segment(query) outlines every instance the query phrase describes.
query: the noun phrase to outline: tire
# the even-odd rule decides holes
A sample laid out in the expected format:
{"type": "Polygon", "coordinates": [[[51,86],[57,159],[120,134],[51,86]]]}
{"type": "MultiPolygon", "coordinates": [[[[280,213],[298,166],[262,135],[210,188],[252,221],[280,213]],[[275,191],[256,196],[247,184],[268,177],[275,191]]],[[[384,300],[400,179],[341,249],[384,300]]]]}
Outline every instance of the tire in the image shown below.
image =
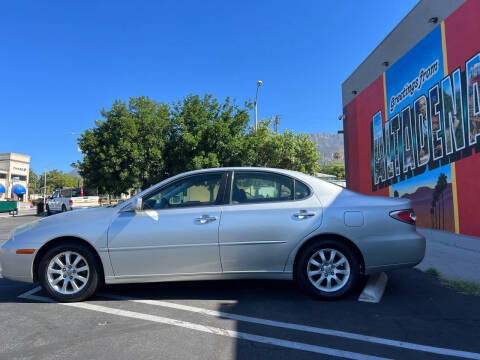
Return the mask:
{"type": "Polygon", "coordinates": [[[353,251],[347,244],[335,239],[316,241],[306,246],[299,255],[295,263],[294,274],[295,280],[301,289],[315,298],[327,300],[334,300],[346,296],[352,289],[356,288],[360,280],[360,262],[353,251]],[[332,253],[334,253],[334,257],[333,261],[329,261],[332,253]],[[328,279],[330,276],[330,289],[328,286],[328,279]],[[322,260],[321,253],[323,253],[325,261],[322,260]],[[316,262],[319,266],[315,265],[316,262]]]}
{"type": "Polygon", "coordinates": [[[52,214],[48,205],[46,206],[47,216],[53,215],[52,214]]]}
{"type": "Polygon", "coordinates": [[[66,206],[64,205],[62,205],[61,212],[66,212],[67,210],[66,206]]]}
{"type": "Polygon", "coordinates": [[[40,261],[38,269],[38,278],[42,287],[48,294],[52,298],[60,302],[73,302],[82,301],[92,296],[103,282],[100,278],[101,270],[100,265],[92,251],[83,245],[75,242],[65,242],[47,251],[40,261]],[[76,265],[74,265],[78,255],[80,258],[76,265]],[[68,269],[68,264],[73,265],[72,269],[68,269]],[[69,253],[69,262],[66,257],[67,253],[69,253]],[[59,260],[63,267],[54,260],[59,260]],[[49,270],[56,273],[49,274],[49,270]],[[88,270],[82,270],[87,266],[88,270]],[[75,283],[77,289],[73,288],[75,283]]]}

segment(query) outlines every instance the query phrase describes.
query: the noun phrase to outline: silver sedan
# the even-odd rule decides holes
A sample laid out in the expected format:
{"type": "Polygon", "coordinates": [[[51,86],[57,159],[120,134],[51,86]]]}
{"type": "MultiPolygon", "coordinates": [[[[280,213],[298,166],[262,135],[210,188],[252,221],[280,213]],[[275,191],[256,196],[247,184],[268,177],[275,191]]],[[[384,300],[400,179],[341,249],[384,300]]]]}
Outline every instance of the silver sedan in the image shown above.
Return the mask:
{"type": "Polygon", "coordinates": [[[295,279],[304,291],[321,298],[338,298],[352,290],[358,282],[360,275],[416,265],[424,258],[425,238],[416,231],[414,213],[408,200],[362,195],[298,172],[264,168],[219,168],[188,172],[175,176],[155,185],[116,207],[78,210],[59,214],[15,228],[0,251],[0,258],[4,278],[27,282],[38,282],[53,299],[65,302],[84,300],[93,295],[102,284],[210,279],[295,279]]]}

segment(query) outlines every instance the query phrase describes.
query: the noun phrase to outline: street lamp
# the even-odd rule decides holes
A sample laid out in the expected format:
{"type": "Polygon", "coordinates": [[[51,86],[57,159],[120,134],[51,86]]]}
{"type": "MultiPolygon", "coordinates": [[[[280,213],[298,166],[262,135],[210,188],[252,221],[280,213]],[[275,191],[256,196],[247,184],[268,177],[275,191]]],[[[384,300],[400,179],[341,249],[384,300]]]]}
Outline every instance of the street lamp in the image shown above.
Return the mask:
{"type": "Polygon", "coordinates": [[[258,80],[257,83],[256,91],[256,95],[254,104],[255,120],[255,131],[257,131],[258,124],[257,121],[257,107],[258,93],[259,87],[264,83],[260,80],[258,80]]]}

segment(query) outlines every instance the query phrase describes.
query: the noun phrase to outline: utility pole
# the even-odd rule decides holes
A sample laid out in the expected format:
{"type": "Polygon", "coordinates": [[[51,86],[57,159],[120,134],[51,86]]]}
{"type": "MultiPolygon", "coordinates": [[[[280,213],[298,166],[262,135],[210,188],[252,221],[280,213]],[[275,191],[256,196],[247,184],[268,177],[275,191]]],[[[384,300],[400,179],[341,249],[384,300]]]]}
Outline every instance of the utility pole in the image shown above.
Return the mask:
{"type": "Polygon", "coordinates": [[[258,125],[257,118],[257,107],[258,97],[258,93],[259,87],[264,83],[260,80],[258,80],[257,83],[256,91],[256,95],[254,104],[254,108],[255,126],[255,133],[257,130],[258,125]]]}
{"type": "Polygon", "coordinates": [[[280,115],[276,115],[275,118],[275,133],[278,134],[278,128],[280,120],[280,115]]]}
{"type": "Polygon", "coordinates": [[[46,210],[46,182],[47,170],[45,166],[44,175],[44,185],[43,198],[43,202],[44,210],[46,210]]]}

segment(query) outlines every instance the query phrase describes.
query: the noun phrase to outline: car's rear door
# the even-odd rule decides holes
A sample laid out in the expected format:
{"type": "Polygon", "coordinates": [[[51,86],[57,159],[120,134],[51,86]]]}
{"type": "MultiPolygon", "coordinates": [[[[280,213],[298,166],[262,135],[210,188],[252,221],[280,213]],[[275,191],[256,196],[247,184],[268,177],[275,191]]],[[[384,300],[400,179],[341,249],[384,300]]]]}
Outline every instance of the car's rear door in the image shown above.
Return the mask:
{"type": "Polygon", "coordinates": [[[321,205],[309,186],[304,183],[289,176],[269,171],[235,171],[230,182],[230,204],[224,207],[220,227],[219,238],[221,262],[224,272],[282,272],[288,256],[298,241],[320,226],[322,217],[322,210],[321,205]]]}
{"type": "Polygon", "coordinates": [[[187,274],[221,273],[218,244],[218,229],[221,218],[221,208],[226,178],[226,172],[206,172],[179,179],[143,197],[143,210],[134,212],[120,212],[111,224],[108,233],[108,246],[111,260],[115,274],[122,277],[142,277],[187,274]]]}

